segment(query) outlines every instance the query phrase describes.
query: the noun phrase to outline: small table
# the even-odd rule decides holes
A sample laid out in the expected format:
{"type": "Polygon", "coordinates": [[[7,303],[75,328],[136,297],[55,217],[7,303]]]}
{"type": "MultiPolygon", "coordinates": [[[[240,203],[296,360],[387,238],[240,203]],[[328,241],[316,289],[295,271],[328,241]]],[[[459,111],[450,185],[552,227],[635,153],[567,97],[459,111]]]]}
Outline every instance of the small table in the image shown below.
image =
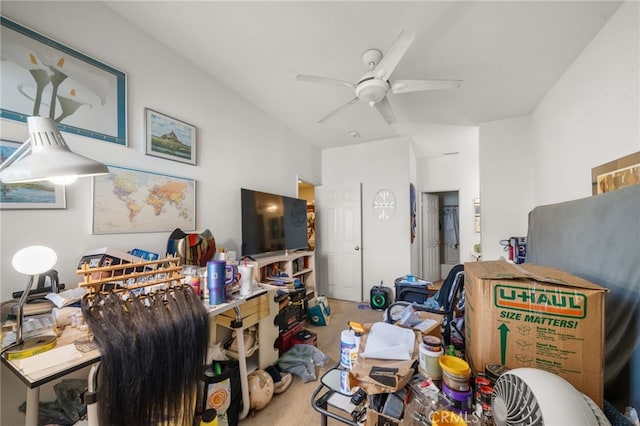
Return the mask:
{"type": "Polygon", "coordinates": [[[341,375],[349,372],[336,366],[323,373],[320,379],[320,384],[313,393],[311,397],[311,402],[312,408],[321,414],[321,426],[327,426],[327,421],[329,417],[351,426],[358,426],[359,424],[350,413],[357,407],[350,402],[351,395],[341,389],[341,375]],[[334,407],[336,412],[343,412],[344,415],[334,412],[328,410],[329,406],[334,407]],[[323,390],[327,390],[320,397],[319,395],[323,390]]]}
{"type": "MultiPolygon", "coordinates": [[[[27,387],[26,410],[25,426],[38,426],[38,417],[40,386],[67,375],[73,372],[93,364],[100,360],[100,353],[98,349],[94,349],[87,352],[80,352],[80,357],[75,358],[61,362],[53,366],[30,373],[26,373],[19,368],[18,360],[8,360],[4,357],[1,357],[2,361],[27,387]]],[[[87,336],[87,332],[76,328],[66,327],[63,333],[57,340],[56,347],[51,350],[63,349],[74,344],[76,340],[87,336]]],[[[50,350],[34,357],[50,355],[50,350]]]]}

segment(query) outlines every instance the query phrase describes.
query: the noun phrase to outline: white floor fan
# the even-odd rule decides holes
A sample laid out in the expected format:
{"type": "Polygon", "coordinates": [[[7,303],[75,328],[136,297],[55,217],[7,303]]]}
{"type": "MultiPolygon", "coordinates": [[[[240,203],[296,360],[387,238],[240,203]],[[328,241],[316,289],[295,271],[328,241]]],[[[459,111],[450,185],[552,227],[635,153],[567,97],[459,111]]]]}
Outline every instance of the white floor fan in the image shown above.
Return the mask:
{"type": "Polygon", "coordinates": [[[370,49],[363,53],[362,60],[369,68],[356,83],[332,78],[311,75],[299,74],[295,77],[296,81],[315,83],[336,86],[342,86],[355,90],[355,97],[343,105],[334,110],[318,121],[323,123],[346,108],[362,100],[372,107],[376,108],[388,124],[392,124],[397,121],[387,98],[388,93],[397,94],[412,92],[454,88],[460,87],[462,80],[401,80],[391,81],[390,77],[404,55],[415,39],[416,34],[408,31],[402,31],[391,47],[384,56],[378,49],[370,49]]]}
{"type": "Polygon", "coordinates": [[[557,375],[543,370],[532,368],[516,368],[502,375],[497,380],[492,393],[492,402],[494,419],[497,426],[610,426],[612,425],[600,409],[589,397],[575,389],[569,382],[557,375]]]}

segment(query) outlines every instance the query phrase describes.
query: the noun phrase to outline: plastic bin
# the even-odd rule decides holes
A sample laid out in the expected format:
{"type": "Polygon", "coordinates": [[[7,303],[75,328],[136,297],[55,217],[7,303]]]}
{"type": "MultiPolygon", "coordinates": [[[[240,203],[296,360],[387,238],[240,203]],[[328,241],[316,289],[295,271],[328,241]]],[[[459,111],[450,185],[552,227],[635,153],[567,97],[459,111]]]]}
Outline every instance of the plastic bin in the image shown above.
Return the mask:
{"type": "Polygon", "coordinates": [[[420,284],[406,283],[406,278],[405,276],[395,279],[395,302],[402,301],[413,303],[423,304],[428,297],[432,297],[436,293],[436,289],[428,289],[427,284],[420,284]]]}

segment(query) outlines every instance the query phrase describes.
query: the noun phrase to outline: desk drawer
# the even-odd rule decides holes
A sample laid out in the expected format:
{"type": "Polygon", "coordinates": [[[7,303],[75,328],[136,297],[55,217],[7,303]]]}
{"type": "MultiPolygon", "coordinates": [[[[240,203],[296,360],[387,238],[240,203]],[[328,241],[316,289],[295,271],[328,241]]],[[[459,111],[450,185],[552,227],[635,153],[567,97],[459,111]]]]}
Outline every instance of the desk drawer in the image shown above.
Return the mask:
{"type": "MultiPolygon", "coordinates": [[[[250,325],[269,315],[270,311],[269,306],[269,298],[268,294],[264,294],[257,297],[255,297],[239,305],[241,316],[243,320],[243,324],[245,327],[250,325]]],[[[235,309],[230,309],[221,313],[216,316],[216,322],[229,328],[232,321],[236,319],[236,313],[235,309]]]]}

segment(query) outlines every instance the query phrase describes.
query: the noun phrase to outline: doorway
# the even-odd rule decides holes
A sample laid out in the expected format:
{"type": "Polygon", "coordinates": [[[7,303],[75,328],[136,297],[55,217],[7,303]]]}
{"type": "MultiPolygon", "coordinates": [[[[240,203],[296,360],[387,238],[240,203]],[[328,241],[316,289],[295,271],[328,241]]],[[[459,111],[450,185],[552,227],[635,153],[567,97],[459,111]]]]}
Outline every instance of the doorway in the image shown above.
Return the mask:
{"type": "Polygon", "coordinates": [[[359,302],[363,300],[363,286],[362,279],[363,273],[362,258],[362,186],[360,182],[341,182],[336,184],[326,184],[316,187],[317,214],[316,229],[317,238],[316,261],[316,278],[317,288],[320,293],[330,298],[359,302]]]}
{"type": "Polygon", "coordinates": [[[316,231],[315,210],[315,185],[299,178],[298,181],[298,194],[297,198],[306,200],[307,210],[307,234],[308,250],[314,250],[315,248],[316,231]]]}
{"type": "Polygon", "coordinates": [[[459,202],[458,197],[458,191],[445,191],[447,192],[422,193],[422,275],[425,280],[436,281],[445,279],[451,269],[460,262],[459,202]]]}

